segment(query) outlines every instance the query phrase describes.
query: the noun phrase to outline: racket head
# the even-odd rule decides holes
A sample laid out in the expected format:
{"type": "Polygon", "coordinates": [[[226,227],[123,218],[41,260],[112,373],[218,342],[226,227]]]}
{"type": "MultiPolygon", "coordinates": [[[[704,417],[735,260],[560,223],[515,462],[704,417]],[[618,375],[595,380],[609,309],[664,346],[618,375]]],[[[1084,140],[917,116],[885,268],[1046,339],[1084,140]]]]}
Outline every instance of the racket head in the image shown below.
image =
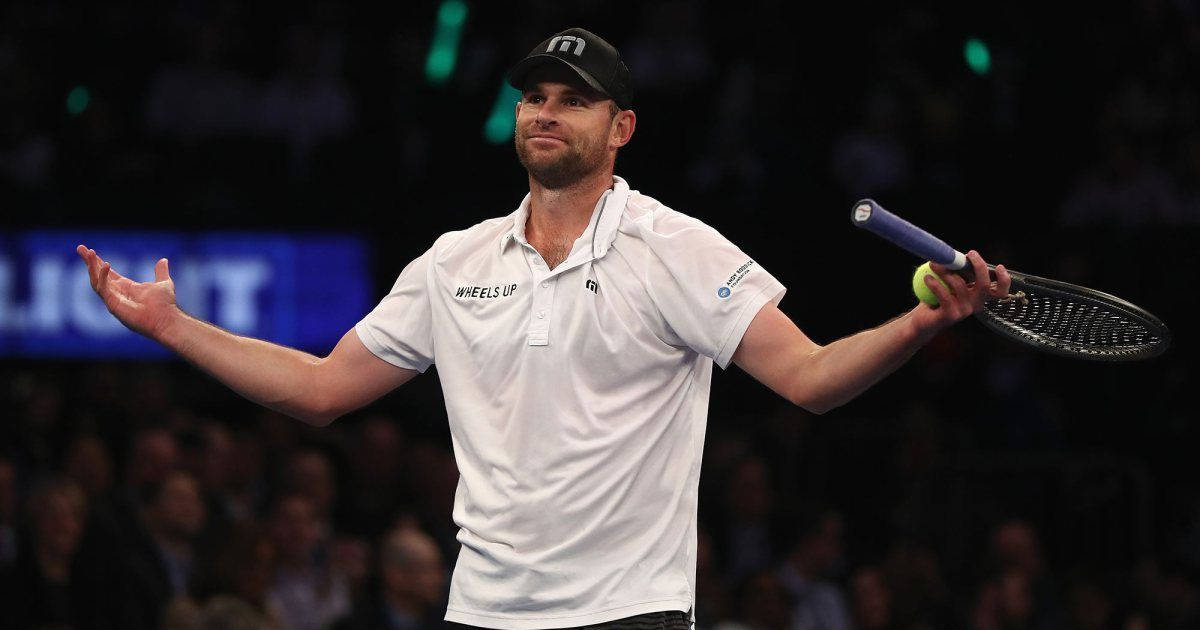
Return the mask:
{"type": "Polygon", "coordinates": [[[1115,296],[1088,288],[1068,283],[1010,271],[1012,279],[1010,294],[1024,293],[1025,299],[987,300],[984,309],[975,314],[976,318],[994,331],[1016,341],[1059,356],[1098,361],[1134,361],[1148,359],[1161,355],[1171,346],[1171,333],[1162,321],[1144,309],[1115,296]]]}

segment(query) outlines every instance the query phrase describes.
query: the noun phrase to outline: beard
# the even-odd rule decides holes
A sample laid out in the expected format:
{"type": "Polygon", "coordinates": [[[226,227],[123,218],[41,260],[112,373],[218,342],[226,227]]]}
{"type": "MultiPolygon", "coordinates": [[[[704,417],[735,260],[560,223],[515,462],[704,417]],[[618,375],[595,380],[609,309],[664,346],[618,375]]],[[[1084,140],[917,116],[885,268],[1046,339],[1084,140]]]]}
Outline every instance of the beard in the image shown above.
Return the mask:
{"type": "Polygon", "coordinates": [[[606,154],[603,146],[598,142],[586,138],[566,144],[563,151],[552,157],[546,152],[533,152],[526,146],[530,131],[518,129],[515,135],[515,147],[519,161],[533,179],[547,189],[561,189],[577,183],[604,166],[606,154]]]}

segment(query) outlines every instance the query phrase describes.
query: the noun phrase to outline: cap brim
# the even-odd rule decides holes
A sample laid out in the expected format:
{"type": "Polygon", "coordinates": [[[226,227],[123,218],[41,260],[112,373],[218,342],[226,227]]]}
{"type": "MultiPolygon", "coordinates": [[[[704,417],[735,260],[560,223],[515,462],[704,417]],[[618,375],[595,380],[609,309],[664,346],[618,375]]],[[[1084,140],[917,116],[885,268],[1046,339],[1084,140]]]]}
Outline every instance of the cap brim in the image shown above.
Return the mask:
{"type": "Polygon", "coordinates": [[[607,97],[612,98],[594,77],[571,62],[550,54],[538,54],[527,57],[513,67],[509,74],[509,84],[519,90],[523,90],[525,80],[532,71],[537,68],[553,62],[557,62],[573,70],[588,86],[607,97]]]}

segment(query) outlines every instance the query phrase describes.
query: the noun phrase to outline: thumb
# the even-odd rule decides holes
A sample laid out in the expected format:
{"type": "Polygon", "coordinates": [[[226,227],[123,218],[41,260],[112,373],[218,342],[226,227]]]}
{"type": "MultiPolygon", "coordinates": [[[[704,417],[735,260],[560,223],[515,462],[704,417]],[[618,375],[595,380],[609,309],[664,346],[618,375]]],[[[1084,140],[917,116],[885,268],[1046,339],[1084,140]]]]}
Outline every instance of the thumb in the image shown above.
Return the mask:
{"type": "Polygon", "coordinates": [[[170,280],[168,261],[166,258],[160,258],[155,265],[155,278],[156,282],[170,280]]]}

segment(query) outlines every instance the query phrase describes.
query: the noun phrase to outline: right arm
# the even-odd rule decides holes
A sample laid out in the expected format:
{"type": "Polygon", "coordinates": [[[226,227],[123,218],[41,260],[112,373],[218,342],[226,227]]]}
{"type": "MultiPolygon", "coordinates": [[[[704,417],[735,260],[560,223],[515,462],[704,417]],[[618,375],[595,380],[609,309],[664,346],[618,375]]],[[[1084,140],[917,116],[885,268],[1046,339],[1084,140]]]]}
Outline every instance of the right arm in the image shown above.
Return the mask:
{"type": "Polygon", "coordinates": [[[155,267],[155,282],[136,283],[116,272],[92,250],[81,245],[76,250],[87,264],[92,286],[112,314],[128,328],[157,341],[250,400],[313,425],[323,426],[340,416],[372,401],[414,377],[419,372],[395,366],[377,357],[365,347],[353,329],[347,332],[328,356],[323,358],[280,345],[234,334],[184,313],[175,303],[174,290],[166,259],[159,260],[155,267]]]}

